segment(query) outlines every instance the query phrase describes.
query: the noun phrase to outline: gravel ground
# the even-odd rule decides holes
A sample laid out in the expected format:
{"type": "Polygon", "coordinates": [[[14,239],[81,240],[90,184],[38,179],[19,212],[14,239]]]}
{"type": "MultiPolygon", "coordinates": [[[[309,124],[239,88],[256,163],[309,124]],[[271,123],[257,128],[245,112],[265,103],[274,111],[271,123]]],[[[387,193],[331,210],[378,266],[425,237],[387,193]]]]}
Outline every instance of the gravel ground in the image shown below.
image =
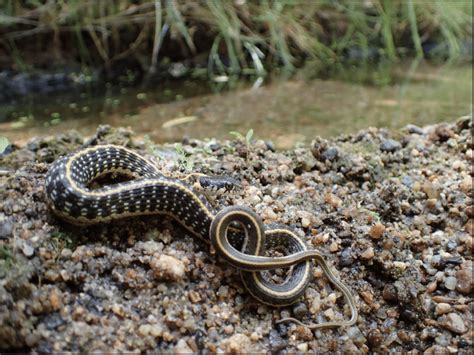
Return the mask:
{"type": "Polygon", "coordinates": [[[0,158],[0,349],[12,351],[50,352],[69,351],[122,351],[147,352],[164,350],[176,353],[203,352],[244,352],[405,351],[435,353],[471,352],[473,348],[472,313],[473,285],[472,124],[470,118],[463,118],[454,123],[420,128],[412,125],[396,133],[371,128],[358,133],[329,140],[316,138],[310,146],[276,153],[269,142],[213,141],[187,141],[179,145],[156,146],[150,142],[138,142],[131,131],[103,126],[88,141],[73,131],[63,135],[32,140],[23,148],[12,148],[0,158]],[[207,174],[230,176],[241,181],[241,186],[228,194],[207,193],[215,206],[240,204],[252,207],[268,223],[276,222],[294,226],[308,244],[321,251],[356,297],[360,314],[357,324],[351,327],[311,331],[302,326],[274,324],[280,317],[293,316],[305,322],[323,322],[350,316],[343,296],[334,290],[319,268],[314,269],[315,278],[300,303],[279,309],[263,305],[252,299],[241,284],[239,273],[214,254],[206,244],[194,238],[171,219],[155,216],[137,218],[86,228],[72,227],[51,216],[44,199],[43,185],[45,175],[52,160],[81,146],[100,143],[123,144],[151,157],[167,174],[180,178],[189,170],[207,174]]]}

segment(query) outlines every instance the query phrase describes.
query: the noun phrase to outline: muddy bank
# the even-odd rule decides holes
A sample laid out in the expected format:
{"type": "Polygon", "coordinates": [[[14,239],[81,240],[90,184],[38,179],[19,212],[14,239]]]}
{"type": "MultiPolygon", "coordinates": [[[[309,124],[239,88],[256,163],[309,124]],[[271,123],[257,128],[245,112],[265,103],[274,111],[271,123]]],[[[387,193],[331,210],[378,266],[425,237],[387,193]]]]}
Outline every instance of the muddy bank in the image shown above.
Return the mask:
{"type": "Polygon", "coordinates": [[[14,150],[0,157],[0,343],[2,349],[40,352],[63,351],[148,351],[167,350],[176,352],[309,351],[410,351],[440,353],[472,351],[471,313],[473,284],[472,255],[472,125],[470,117],[453,123],[422,128],[411,126],[390,135],[385,130],[371,129],[329,140],[317,138],[307,147],[276,153],[268,142],[214,141],[187,141],[180,145],[157,145],[135,139],[133,133],[125,129],[99,128],[94,137],[87,139],[72,131],[55,137],[33,139],[23,148],[14,150]],[[131,219],[88,228],[71,227],[51,216],[45,203],[43,190],[44,176],[53,160],[82,146],[100,143],[110,143],[126,145],[153,159],[164,172],[180,178],[190,170],[207,174],[232,176],[241,182],[241,187],[228,194],[210,194],[215,206],[240,204],[252,207],[267,223],[276,222],[293,226],[307,243],[321,251],[356,297],[360,315],[356,325],[348,328],[312,331],[292,325],[276,325],[275,320],[291,315],[305,322],[323,322],[350,316],[344,299],[315,268],[315,277],[302,300],[294,306],[274,309],[254,301],[243,287],[238,272],[209,250],[206,244],[195,239],[171,219],[153,216],[131,219]]]}

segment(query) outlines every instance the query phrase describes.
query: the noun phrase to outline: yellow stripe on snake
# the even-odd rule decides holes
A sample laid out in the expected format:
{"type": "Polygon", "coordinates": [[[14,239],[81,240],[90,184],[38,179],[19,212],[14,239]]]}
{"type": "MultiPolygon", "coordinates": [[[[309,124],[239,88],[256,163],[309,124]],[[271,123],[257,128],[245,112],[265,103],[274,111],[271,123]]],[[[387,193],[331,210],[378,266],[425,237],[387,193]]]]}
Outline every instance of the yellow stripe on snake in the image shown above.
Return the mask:
{"type": "MultiPolygon", "coordinates": [[[[194,235],[213,245],[217,252],[232,265],[241,270],[242,281],[250,294],[263,303],[274,306],[285,306],[293,303],[302,296],[312,278],[312,258],[318,263],[327,277],[345,297],[350,307],[352,317],[348,320],[306,325],[312,329],[353,325],[357,319],[357,310],[354,299],[347,287],[335,276],[321,254],[315,250],[309,250],[306,245],[293,230],[284,226],[264,226],[260,218],[249,208],[241,206],[230,206],[215,212],[204,196],[184,181],[164,176],[154,164],[137,153],[124,147],[109,145],[102,145],[84,149],[55,161],[48,172],[45,185],[46,195],[55,214],[73,224],[88,225],[133,216],[149,214],[166,214],[172,216],[194,235]],[[132,180],[94,189],[90,187],[91,182],[109,173],[115,173],[129,176],[132,180]],[[263,271],[292,266],[290,273],[282,283],[274,283],[263,271]],[[277,248],[284,248],[287,252],[287,256],[275,257],[265,256],[265,251],[277,248]],[[234,227],[238,222],[239,228],[234,227]]],[[[284,318],[277,322],[289,322],[302,323],[294,318],[284,318]]]]}

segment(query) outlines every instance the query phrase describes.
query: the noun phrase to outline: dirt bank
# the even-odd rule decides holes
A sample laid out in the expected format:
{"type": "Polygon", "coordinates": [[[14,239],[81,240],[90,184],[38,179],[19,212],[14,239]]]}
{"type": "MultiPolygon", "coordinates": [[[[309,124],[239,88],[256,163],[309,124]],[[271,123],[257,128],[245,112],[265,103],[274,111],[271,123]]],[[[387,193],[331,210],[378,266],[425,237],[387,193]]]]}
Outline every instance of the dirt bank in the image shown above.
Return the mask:
{"type": "Polygon", "coordinates": [[[180,145],[156,145],[139,141],[128,130],[100,127],[93,138],[87,140],[73,131],[54,137],[33,139],[24,147],[0,156],[0,346],[3,350],[43,352],[62,351],[161,351],[187,352],[328,351],[393,351],[472,352],[471,314],[473,285],[472,254],[472,123],[469,117],[455,123],[421,128],[411,126],[389,137],[385,130],[371,129],[330,140],[316,138],[309,147],[275,153],[268,142],[210,141],[187,141],[180,145]],[[307,322],[321,322],[348,316],[348,310],[343,298],[315,268],[315,277],[302,301],[291,307],[273,309],[254,301],[243,287],[238,272],[210,251],[206,244],[195,239],[171,219],[154,216],[136,218],[88,228],[71,227],[51,216],[45,203],[43,190],[44,178],[50,163],[60,156],[85,145],[99,143],[123,144],[149,156],[168,174],[179,177],[189,170],[215,175],[227,175],[240,180],[242,186],[229,194],[210,195],[216,206],[235,204],[250,206],[268,223],[276,222],[294,226],[309,245],[322,251],[356,298],[360,315],[354,327],[314,331],[292,325],[276,325],[275,320],[290,315],[307,322]]]}

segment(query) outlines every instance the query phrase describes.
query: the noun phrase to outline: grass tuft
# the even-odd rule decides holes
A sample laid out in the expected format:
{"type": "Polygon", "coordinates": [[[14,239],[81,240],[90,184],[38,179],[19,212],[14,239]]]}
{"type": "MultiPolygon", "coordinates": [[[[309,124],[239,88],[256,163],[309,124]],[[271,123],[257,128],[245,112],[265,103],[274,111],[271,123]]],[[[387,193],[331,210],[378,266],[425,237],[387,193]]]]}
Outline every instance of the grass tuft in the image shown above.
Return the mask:
{"type": "Polygon", "coordinates": [[[120,0],[108,1],[86,0],[32,0],[26,1],[0,0],[0,55],[0,65],[8,65],[18,70],[24,70],[30,66],[43,66],[55,60],[59,62],[76,61],[85,66],[103,65],[107,70],[124,61],[136,63],[145,71],[153,74],[160,62],[188,60],[201,65],[204,58],[211,75],[234,75],[249,74],[262,76],[268,71],[278,68],[289,72],[311,61],[316,71],[335,67],[347,60],[365,62],[377,58],[394,62],[408,56],[420,58],[426,55],[440,59],[452,61],[462,57],[467,43],[472,42],[472,1],[367,0],[363,1],[236,0],[231,1],[209,0],[194,1],[174,0],[120,0]]]}

